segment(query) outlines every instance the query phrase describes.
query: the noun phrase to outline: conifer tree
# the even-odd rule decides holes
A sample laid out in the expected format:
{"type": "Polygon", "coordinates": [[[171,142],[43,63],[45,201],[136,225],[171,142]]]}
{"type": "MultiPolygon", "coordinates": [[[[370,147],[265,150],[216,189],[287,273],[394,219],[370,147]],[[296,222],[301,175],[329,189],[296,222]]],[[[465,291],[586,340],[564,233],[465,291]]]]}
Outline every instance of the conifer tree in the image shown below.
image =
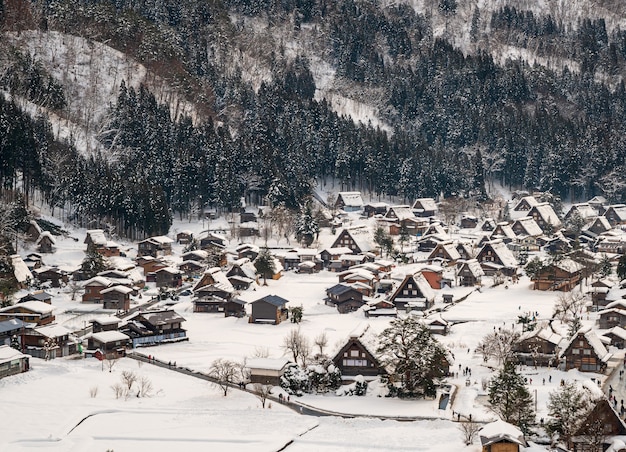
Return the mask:
{"type": "Polygon", "coordinates": [[[488,400],[491,406],[491,410],[499,416],[502,420],[517,426],[527,435],[529,429],[535,422],[535,416],[532,397],[526,386],[525,378],[518,374],[514,362],[510,360],[505,362],[503,367],[491,381],[489,385],[488,396],[488,400]]]}

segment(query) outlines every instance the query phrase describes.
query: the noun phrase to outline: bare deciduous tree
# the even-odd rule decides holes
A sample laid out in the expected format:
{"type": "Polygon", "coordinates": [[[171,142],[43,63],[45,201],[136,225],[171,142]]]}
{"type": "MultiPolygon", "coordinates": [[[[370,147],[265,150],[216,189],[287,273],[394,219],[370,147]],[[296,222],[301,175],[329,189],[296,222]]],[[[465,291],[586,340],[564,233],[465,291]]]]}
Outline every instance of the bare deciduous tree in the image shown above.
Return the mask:
{"type": "Polygon", "coordinates": [[[568,292],[559,294],[554,307],[553,317],[564,323],[568,323],[576,317],[580,317],[582,311],[585,305],[586,299],[583,293],[577,291],[568,292]]]}
{"type": "Polygon", "coordinates": [[[136,382],[138,378],[136,374],[134,372],[130,371],[123,371],[121,375],[121,379],[124,385],[130,390],[135,382],[136,382]]]}
{"type": "Polygon", "coordinates": [[[112,372],[112,369],[117,363],[119,359],[116,357],[107,357],[106,360],[107,365],[109,372],[112,372]]]}
{"type": "Polygon", "coordinates": [[[255,383],[253,391],[255,395],[261,402],[263,409],[266,405],[266,402],[270,395],[273,387],[272,385],[267,385],[259,383],[255,383]]]}
{"type": "Polygon", "coordinates": [[[462,433],[466,445],[471,445],[474,441],[477,434],[480,430],[482,426],[478,423],[471,421],[466,422],[461,422],[459,425],[459,429],[462,433]]]}
{"type": "Polygon", "coordinates": [[[216,380],[216,384],[222,389],[224,397],[226,396],[231,385],[234,384],[238,371],[238,364],[232,361],[223,359],[220,358],[214,361],[211,366],[209,373],[210,376],[216,380]]]}
{"type": "Polygon", "coordinates": [[[116,399],[118,399],[124,395],[125,389],[123,385],[119,383],[115,383],[115,384],[111,386],[111,388],[113,391],[116,399]]]}
{"type": "Polygon", "coordinates": [[[139,392],[139,396],[142,397],[149,397],[152,395],[153,389],[153,385],[151,381],[151,380],[146,377],[142,377],[138,380],[139,392]]]}
{"type": "Polygon", "coordinates": [[[314,340],[314,344],[319,348],[319,354],[321,357],[324,353],[324,349],[328,344],[328,338],[325,332],[322,332],[316,336],[314,340]]]}
{"type": "Polygon", "coordinates": [[[302,334],[300,330],[295,328],[283,339],[283,347],[285,351],[291,353],[295,363],[301,362],[304,367],[306,365],[306,361],[310,354],[310,345],[308,339],[302,334]]]}
{"type": "Polygon", "coordinates": [[[496,359],[500,365],[501,364],[509,359],[513,355],[513,351],[515,346],[519,340],[519,333],[513,331],[511,330],[504,329],[497,331],[495,331],[486,335],[478,345],[476,351],[482,354],[485,362],[491,358],[496,359]]]}

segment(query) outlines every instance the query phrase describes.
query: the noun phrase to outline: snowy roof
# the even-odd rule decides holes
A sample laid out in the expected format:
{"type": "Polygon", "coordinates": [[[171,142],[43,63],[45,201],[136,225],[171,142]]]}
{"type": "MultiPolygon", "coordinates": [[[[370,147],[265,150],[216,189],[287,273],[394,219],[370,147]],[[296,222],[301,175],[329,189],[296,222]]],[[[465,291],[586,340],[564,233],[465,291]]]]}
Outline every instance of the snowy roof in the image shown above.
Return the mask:
{"type": "Polygon", "coordinates": [[[85,282],[85,286],[90,285],[97,285],[107,287],[111,284],[111,282],[108,278],[101,276],[97,276],[92,278],[85,282]]]}
{"type": "Polygon", "coordinates": [[[467,267],[468,269],[475,277],[484,276],[484,271],[479,262],[475,259],[471,259],[464,261],[460,261],[459,264],[460,264],[459,269],[460,271],[463,267],[467,267]]]}
{"type": "Polygon", "coordinates": [[[95,340],[101,343],[107,343],[119,341],[129,341],[130,337],[125,334],[118,331],[101,331],[103,332],[93,333],[91,337],[95,340]]]}
{"type": "Polygon", "coordinates": [[[619,326],[615,326],[604,333],[603,335],[606,335],[611,334],[616,336],[622,339],[626,339],[626,330],[619,326]]]}
{"type": "Polygon", "coordinates": [[[350,248],[346,247],[336,247],[334,248],[326,248],[324,251],[331,255],[337,255],[337,256],[345,254],[349,254],[353,251],[350,248]]]}
{"type": "Polygon", "coordinates": [[[393,212],[399,221],[400,221],[412,218],[416,217],[415,216],[410,206],[406,205],[400,205],[398,206],[390,206],[385,216],[386,218],[390,218],[393,212]]]}
{"type": "Polygon", "coordinates": [[[52,312],[55,308],[55,307],[47,303],[35,300],[30,300],[25,302],[10,306],[0,309],[0,312],[4,312],[13,310],[14,308],[19,307],[35,313],[42,314],[46,314],[52,312]]]}
{"type": "Polygon", "coordinates": [[[341,192],[337,195],[339,195],[343,201],[344,206],[355,207],[363,207],[363,202],[361,192],[341,192]]]}
{"type": "Polygon", "coordinates": [[[203,260],[207,258],[209,253],[203,250],[195,250],[184,253],[182,256],[183,260],[203,260]]]}
{"type": "Polygon", "coordinates": [[[159,269],[154,273],[166,272],[175,275],[179,274],[182,272],[180,270],[172,267],[165,267],[160,269],[159,269]]]}
{"type": "Polygon", "coordinates": [[[246,361],[246,367],[249,369],[254,369],[273,370],[278,371],[283,369],[292,363],[288,359],[284,358],[254,358],[246,361]]]}
{"type": "Polygon", "coordinates": [[[121,319],[115,316],[107,316],[105,317],[99,317],[91,320],[91,322],[100,324],[101,325],[111,325],[120,323],[121,319]]]}
{"type": "Polygon", "coordinates": [[[107,244],[107,240],[105,236],[104,231],[100,229],[97,229],[93,230],[87,230],[86,232],[87,236],[85,239],[85,243],[87,243],[87,238],[89,237],[91,241],[94,245],[99,245],[103,246],[107,244]]]}
{"type": "Polygon", "coordinates": [[[134,290],[133,289],[126,286],[121,285],[118,285],[105,289],[100,292],[101,294],[105,294],[113,292],[117,292],[125,295],[130,293],[134,290]]]}
{"type": "Polygon", "coordinates": [[[9,331],[14,331],[21,328],[29,328],[33,326],[19,319],[13,318],[5,321],[0,321],[0,333],[5,333],[9,331]]]}
{"type": "Polygon", "coordinates": [[[553,344],[557,345],[561,342],[563,338],[558,334],[552,331],[550,327],[542,327],[544,328],[539,328],[532,331],[528,331],[522,334],[519,340],[520,342],[536,337],[546,341],[553,344]]]}
{"type": "Polygon", "coordinates": [[[414,201],[412,208],[415,209],[422,209],[428,211],[437,211],[438,209],[435,200],[432,198],[419,198],[414,201]]]}
{"type": "Polygon", "coordinates": [[[278,307],[284,306],[289,301],[277,295],[268,295],[264,297],[254,301],[251,303],[256,303],[262,301],[266,302],[275,306],[278,307]]]}
{"type": "Polygon", "coordinates": [[[502,263],[506,267],[517,267],[517,261],[512,251],[507,247],[505,243],[499,240],[495,240],[487,243],[485,246],[490,245],[495,253],[499,258],[502,263]]]}
{"type": "Polygon", "coordinates": [[[513,209],[514,210],[518,210],[520,206],[524,203],[528,204],[531,208],[532,207],[536,205],[540,203],[539,202],[534,196],[530,196],[521,197],[513,209]]]}
{"type": "Polygon", "coordinates": [[[561,222],[550,204],[546,202],[547,203],[541,203],[534,206],[533,209],[538,212],[541,217],[546,222],[551,224],[555,228],[560,226],[561,222]]]}
{"type": "Polygon", "coordinates": [[[149,238],[143,241],[148,241],[159,244],[165,244],[172,243],[175,241],[174,240],[166,236],[155,236],[149,238]]]}
{"type": "Polygon", "coordinates": [[[585,327],[580,329],[577,334],[572,337],[568,342],[565,347],[562,348],[563,352],[565,352],[577,338],[579,334],[583,334],[587,341],[593,349],[600,360],[606,363],[612,354],[607,351],[604,344],[600,338],[591,327],[585,327]]]}
{"type": "Polygon", "coordinates": [[[29,279],[33,279],[33,276],[27,265],[24,262],[21,257],[17,254],[10,256],[16,280],[20,283],[26,283],[29,279]]]}
{"type": "MultiPolygon", "coordinates": [[[[626,220],[626,205],[624,204],[615,204],[617,205],[612,205],[607,207],[607,211],[612,210],[616,215],[616,216],[622,220],[626,220]]],[[[606,216],[606,211],[605,213],[606,216]]]]}
{"type": "Polygon", "coordinates": [[[0,345],[0,364],[2,364],[14,360],[26,357],[28,356],[13,348],[8,345],[0,345]]]}
{"type": "Polygon", "coordinates": [[[50,338],[54,338],[69,335],[71,331],[64,327],[60,325],[49,325],[36,328],[33,330],[39,333],[46,337],[50,338]]]}
{"type": "Polygon", "coordinates": [[[56,244],[56,241],[52,235],[49,231],[46,231],[42,232],[36,242],[36,244],[40,244],[44,238],[47,238],[52,244],[56,244]]]}
{"type": "Polygon", "coordinates": [[[555,266],[569,273],[574,273],[580,271],[584,268],[582,265],[572,259],[566,258],[555,263],[555,266]]]}
{"type": "Polygon", "coordinates": [[[170,309],[166,310],[154,311],[145,311],[140,314],[146,321],[153,325],[163,325],[172,323],[185,321],[186,320],[175,311],[170,309]]]}
{"type": "Polygon", "coordinates": [[[526,446],[523,433],[517,427],[502,420],[497,420],[497,421],[487,424],[481,428],[479,433],[482,445],[486,446],[493,443],[498,442],[504,439],[518,444],[524,446],[526,446]]]}
{"type": "Polygon", "coordinates": [[[597,216],[597,211],[587,203],[580,203],[576,204],[574,203],[566,215],[566,217],[571,216],[575,211],[584,219],[588,219],[597,216]]]}
{"type": "Polygon", "coordinates": [[[432,258],[437,251],[442,248],[447,254],[451,260],[456,261],[462,257],[457,249],[456,245],[451,242],[447,242],[438,244],[436,248],[431,253],[429,257],[432,258]]]}
{"type": "Polygon", "coordinates": [[[527,235],[535,237],[543,235],[543,231],[540,227],[532,217],[522,217],[515,221],[514,226],[518,224],[526,231],[527,235]]]}

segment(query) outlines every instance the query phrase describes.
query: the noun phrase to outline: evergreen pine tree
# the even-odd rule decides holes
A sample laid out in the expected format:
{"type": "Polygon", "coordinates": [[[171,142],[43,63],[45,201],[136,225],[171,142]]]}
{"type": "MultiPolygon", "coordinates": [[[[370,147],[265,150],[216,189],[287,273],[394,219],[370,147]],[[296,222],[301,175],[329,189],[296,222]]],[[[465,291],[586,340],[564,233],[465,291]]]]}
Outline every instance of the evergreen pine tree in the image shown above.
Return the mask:
{"type": "Polygon", "coordinates": [[[529,429],[535,422],[535,416],[532,397],[526,386],[525,378],[517,373],[514,363],[510,360],[505,362],[503,367],[491,381],[489,385],[488,396],[488,400],[491,406],[491,410],[499,416],[502,420],[517,426],[527,435],[529,429]]]}
{"type": "Polygon", "coordinates": [[[271,276],[275,270],[274,258],[273,257],[267,248],[261,250],[254,262],[255,267],[258,273],[262,275],[264,280],[264,285],[267,285],[267,276],[270,275],[271,276]]]}

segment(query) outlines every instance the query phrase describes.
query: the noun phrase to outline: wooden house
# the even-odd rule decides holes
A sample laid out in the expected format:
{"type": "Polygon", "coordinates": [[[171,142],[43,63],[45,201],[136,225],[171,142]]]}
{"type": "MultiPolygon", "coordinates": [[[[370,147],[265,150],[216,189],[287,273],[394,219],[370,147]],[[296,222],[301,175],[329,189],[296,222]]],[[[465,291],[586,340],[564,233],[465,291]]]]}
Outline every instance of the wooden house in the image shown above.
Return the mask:
{"type": "Polygon", "coordinates": [[[463,229],[473,229],[477,227],[479,223],[479,221],[477,217],[473,215],[465,214],[463,214],[460,221],[460,228],[463,229]]]}
{"type": "Polygon", "coordinates": [[[433,198],[419,198],[414,201],[412,205],[412,209],[417,217],[432,217],[436,216],[438,212],[438,208],[436,203],[433,198]]]}
{"type": "Polygon", "coordinates": [[[224,313],[225,317],[236,317],[240,318],[245,317],[246,313],[246,304],[248,303],[236,297],[233,297],[229,299],[224,303],[224,313]]]}
{"type": "Polygon", "coordinates": [[[345,212],[357,212],[363,209],[363,202],[362,197],[360,192],[339,192],[336,199],[335,204],[335,208],[341,210],[345,212]]]}
{"type": "Polygon", "coordinates": [[[100,276],[96,276],[87,281],[84,286],[84,293],[82,296],[82,303],[101,303],[103,298],[101,291],[107,288],[111,285],[111,281],[107,278],[100,276]]]}
{"type": "Polygon", "coordinates": [[[112,309],[125,312],[130,310],[130,295],[133,291],[133,289],[122,285],[116,285],[102,290],[100,293],[102,297],[103,307],[105,309],[112,309]]]}
{"type": "Polygon", "coordinates": [[[235,290],[233,286],[224,272],[218,267],[213,267],[206,270],[198,282],[193,289],[195,293],[202,288],[206,286],[213,286],[226,292],[231,293],[235,290]]]}
{"type": "Polygon", "coordinates": [[[577,217],[581,219],[586,222],[591,220],[599,215],[598,210],[593,207],[588,203],[577,203],[572,205],[564,217],[564,222],[577,217]]]}
{"type": "Polygon", "coordinates": [[[424,311],[433,306],[435,296],[434,292],[424,277],[421,273],[406,275],[389,299],[398,309],[404,309],[408,311],[416,310],[420,311],[424,311]]]}
{"type": "Polygon", "coordinates": [[[336,307],[338,311],[342,314],[356,311],[364,305],[363,294],[350,284],[343,283],[339,283],[327,289],[325,303],[326,305],[336,307]]]}
{"type": "Polygon", "coordinates": [[[582,232],[586,232],[586,231],[590,232],[596,236],[607,232],[611,230],[612,226],[607,218],[603,216],[598,216],[590,221],[587,225],[584,226],[582,232]]]}
{"type": "Polygon", "coordinates": [[[497,239],[501,240],[505,243],[509,243],[515,240],[517,237],[513,230],[512,225],[507,222],[499,222],[489,236],[490,240],[497,240],[497,239]]]}
{"type": "Polygon", "coordinates": [[[233,263],[232,267],[227,271],[226,276],[228,280],[235,290],[247,290],[251,285],[257,281],[256,269],[253,263],[246,259],[240,259],[233,263]]]}
{"type": "Polygon", "coordinates": [[[523,433],[517,427],[502,420],[498,420],[485,425],[480,429],[479,436],[482,448],[482,452],[520,452],[520,446],[525,448],[528,444],[525,441],[523,433]]]}
{"type": "Polygon", "coordinates": [[[485,275],[493,275],[498,272],[500,272],[508,277],[517,274],[518,264],[517,260],[511,250],[500,240],[487,241],[479,251],[476,258],[483,269],[485,275]]]}
{"type": "Polygon", "coordinates": [[[330,247],[325,249],[320,252],[320,258],[322,261],[325,268],[329,267],[330,263],[334,261],[339,261],[341,256],[352,253],[352,249],[346,247],[342,247],[334,248],[330,247]]]}
{"type": "Polygon", "coordinates": [[[34,220],[30,220],[25,232],[25,237],[27,241],[33,242],[37,242],[37,241],[42,233],[43,232],[41,228],[38,223],[34,220]]]}
{"type": "Polygon", "coordinates": [[[287,307],[288,300],[275,295],[269,295],[254,301],[251,303],[252,309],[252,313],[249,319],[249,323],[263,323],[278,324],[288,319],[289,311],[287,307]]]}
{"type": "Polygon", "coordinates": [[[239,237],[260,237],[260,232],[258,223],[254,221],[244,222],[240,223],[237,230],[239,237]]]}
{"type": "Polygon", "coordinates": [[[87,246],[87,251],[89,252],[96,251],[100,248],[106,246],[107,240],[104,231],[100,229],[95,229],[93,230],[86,230],[86,236],[84,242],[87,246]]]}
{"type": "Polygon", "coordinates": [[[384,216],[389,206],[387,203],[381,202],[377,202],[375,203],[369,203],[364,205],[363,208],[364,214],[369,218],[379,215],[384,216]]]}
{"type": "Polygon", "coordinates": [[[373,248],[368,239],[364,234],[368,230],[356,229],[343,229],[332,244],[331,248],[349,248],[353,254],[363,254],[372,251],[373,248]]]}
{"type": "Polygon", "coordinates": [[[280,386],[280,380],[288,368],[297,365],[284,358],[275,359],[271,358],[254,358],[246,361],[246,367],[250,377],[250,383],[254,384],[257,383],[264,385],[280,386]]]}
{"type": "Polygon", "coordinates": [[[52,253],[54,250],[54,246],[56,245],[56,241],[52,235],[49,231],[43,231],[39,236],[36,242],[38,252],[43,253],[52,253]]]}
{"type": "Polygon", "coordinates": [[[583,372],[590,372],[603,373],[606,368],[611,355],[606,349],[603,343],[596,333],[589,328],[584,328],[577,332],[563,348],[561,359],[565,361],[565,370],[576,369],[583,372]]]}
{"type": "Polygon", "coordinates": [[[480,230],[484,232],[490,232],[494,230],[497,224],[496,220],[492,218],[485,218],[485,219],[480,226],[480,230]]]}
{"type": "Polygon", "coordinates": [[[606,198],[602,196],[598,195],[587,201],[588,204],[598,212],[598,215],[602,215],[606,209],[605,208],[605,207],[608,203],[606,198]]]}
{"type": "Polygon", "coordinates": [[[610,345],[611,345],[619,349],[625,348],[626,342],[626,330],[619,326],[615,326],[602,334],[602,336],[610,340],[610,345]]]}
{"type": "Polygon", "coordinates": [[[609,224],[613,227],[626,224],[626,204],[617,204],[608,206],[605,211],[603,216],[608,220],[609,224]]]}
{"type": "Polygon", "coordinates": [[[86,355],[93,355],[98,349],[104,357],[113,359],[122,357],[126,355],[126,349],[132,344],[129,336],[119,331],[101,331],[103,332],[93,333],[88,339],[88,351],[86,351],[86,355]]]}
{"type": "Polygon", "coordinates": [[[427,328],[431,334],[443,335],[447,335],[449,331],[450,327],[450,322],[446,321],[440,314],[435,315],[435,316],[422,319],[422,322],[427,328]]]}
{"type": "Polygon", "coordinates": [[[517,212],[521,212],[525,213],[529,212],[529,211],[540,202],[533,196],[524,196],[518,200],[514,207],[513,207],[512,211],[517,212]]]}
{"type": "Polygon", "coordinates": [[[155,236],[146,239],[138,243],[138,256],[148,256],[157,257],[167,255],[171,255],[172,251],[172,246],[173,240],[166,236],[155,236]]]}
{"type": "Polygon", "coordinates": [[[428,265],[420,268],[419,271],[426,280],[432,289],[441,289],[446,283],[450,285],[449,281],[444,280],[443,275],[444,270],[442,267],[435,265],[428,265]]]}
{"type": "Polygon", "coordinates": [[[42,256],[40,254],[36,253],[31,253],[25,257],[23,261],[31,272],[32,272],[32,270],[37,268],[41,268],[43,264],[42,256]]]}
{"type": "Polygon", "coordinates": [[[136,261],[137,265],[143,269],[145,275],[154,274],[158,270],[162,268],[168,267],[168,265],[161,260],[157,258],[150,256],[137,256],[136,261]]]}
{"type": "Polygon", "coordinates": [[[524,237],[538,237],[543,235],[544,233],[541,228],[537,223],[532,217],[523,217],[516,220],[511,226],[511,228],[517,238],[524,237]]]}
{"type": "Polygon", "coordinates": [[[558,346],[562,339],[561,336],[553,332],[549,326],[539,327],[532,331],[528,331],[522,334],[514,349],[515,355],[520,364],[537,367],[540,366],[552,367],[557,365],[559,361],[559,354],[560,350],[558,346]]]}
{"type": "Polygon", "coordinates": [[[430,261],[439,260],[447,265],[452,266],[456,264],[456,263],[461,257],[454,243],[450,241],[440,243],[432,250],[427,259],[430,261]]]}
{"type": "Polygon", "coordinates": [[[557,262],[555,262],[543,267],[533,279],[533,289],[538,290],[563,291],[570,291],[576,287],[581,280],[582,274],[583,266],[572,259],[565,258],[557,262]]]}
{"type": "Polygon", "coordinates": [[[550,204],[546,202],[547,203],[540,203],[532,207],[528,214],[528,216],[532,217],[542,230],[547,233],[551,233],[555,232],[561,228],[562,223],[550,204]]]}
{"type": "Polygon", "coordinates": [[[203,274],[206,269],[207,265],[205,263],[193,260],[186,260],[178,265],[178,269],[187,277],[199,276],[199,275],[203,274]]]}
{"type": "Polygon", "coordinates": [[[34,324],[27,323],[15,318],[12,319],[0,321],[0,345],[10,345],[15,335],[21,343],[21,337],[24,333],[27,328],[32,328],[34,324]]]}
{"type": "Polygon", "coordinates": [[[52,294],[49,293],[43,290],[36,290],[38,291],[31,292],[24,296],[19,299],[18,303],[24,302],[32,300],[39,301],[49,304],[52,304],[52,294]]]}
{"type": "Polygon", "coordinates": [[[393,205],[395,206],[390,206],[383,217],[385,219],[399,224],[403,220],[416,218],[410,206],[406,205],[393,205]]]}
{"type": "Polygon", "coordinates": [[[228,244],[227,240],[224,236],[211,231],[207,231],[200,236],[200,248],[203,250],[214,249],[221,250],[225,248],[228,244]]]}
{"type": "Polygon", "coordinates": [[[358,336],[351,336],[335,355],[332,359],[333,364],[341,371],[342,379],[345,383],[350,383],[359,375],[370,379],[386,373],[384,367],[371,350],[358,336]]]}
{"type": "Polygon", "coordinates": [[[165,343],[179,342],[188,340],[185,329],[181,325],[186,320],[175,311],[170,309],[163,309],[152,311],[144,311],[137,313],[127,321],[127,322],[120,330],[130,338],[133,348],[144,346],[150,346],[165,343]]]}
{"type": "Polygon", "coordinates": [[[458,252],[460,256],[460,259],[466,260],[473,259],[476,254],[476,250],[474,244],[465,242],[459,242],[456,246],[458,252]]]}
{"type": "Polygon", "coordinates": [[[248,258],[250,261],[254,261],[258,255],[260,251],[259,247],[251,244],[242,244],[236,247],[235,250],[237,254],[238,259],[248,258]]]}
{"type": "Polygon", "coordinates": [[[607,309],[604,309],[598,312],[598,320],[600,329],[610,329],[616,326],[626,327],[626,306],[614,307],[608,307],[607,305],[607,309]]]}
{"type": "Polygon", "coordinates": [[[41,267],[32,271],[33,276],[41,283],[45,283],[49,282],[52,287],[57,288],[61,287],[62,283],[66,285],[69,281],[69,276],[67,272],[56,267],[41,267]]]}
{"type": "MultiPolygon", "coordinates": [[[[606,398],[603,398],[598,401],[571,437],[568,445],[571,452],[600,452],[609,450],[614,441],[615,437],[623,437],[626,433],[626,425],[619,415],[606,398]],[[590,438],[599,439],[602,444],[598,445],[596,448],[589,443],[590,438]]],[[[624,448],[620,447],[618,448],[612,448],[613,451],[619,451],[624,448]]]]}
{"type": "Polygon", "coordinates": [[[29,356],[7,345],[0,345],[0,378],[2,378],[25,372],[29,370],[29,356]]]}
{"type": "Polygon", "coordinates": [[[481,284],[481,280],[485,273],[479,262],[475,259],[472,259],[464,261],[459,261],[457,264],[457,277],[459,285],[469,287],[479,285],[481,284]]]}
{"type": "Polygon", "coordinates": [[[156,287],[176,288],[182,286],[182,278],[183,274],[180,270],[170,267],[166,267],[160,269],[155,272],[156,276],[156,287]]]}
{"type": "Polygon", "coordinates": [[[70,330],[60,325],[54,324],[34,328],[26,330],[22,337],[23,339],[24,351],[31,356],[44,359],[51,359],[61,357],[69,356],[78,352],[77,343],[72,339],[70,330]]]}
{"type": "Polygon", "coordinates": [[[188,230],[184,230],[179,232],[176,234],[176,243],[181,244],[185,245],[190,243],[193,239],[193,232],[188,230]]]}
{"type": "Polygon", "coordinates": [[[105,331],[117,331],[121,321],[119,317],[113,316],[106,317],[99,317],[91,320],[90,322],[92,326],[92,332],[97,333],[105,331]]]}
{"type": "Polygon", "coordinates": [[[3,308],[0,309],[0,321],[15,319],[18,319],[24,322],[37,325],[38,326],[47,325],[55,321],[55,317],[53,313],[55,307],[46,303],[39,301],[32,300],[26,302],[20,303],[3,308]]]}
{"type": "Polygon", "coordinates": [[[383,298],[376,298],[370,300],[366,302],[364,309],[364,313],[366,317],[397,317],[397,309],[393,303],[383,298]]]}

